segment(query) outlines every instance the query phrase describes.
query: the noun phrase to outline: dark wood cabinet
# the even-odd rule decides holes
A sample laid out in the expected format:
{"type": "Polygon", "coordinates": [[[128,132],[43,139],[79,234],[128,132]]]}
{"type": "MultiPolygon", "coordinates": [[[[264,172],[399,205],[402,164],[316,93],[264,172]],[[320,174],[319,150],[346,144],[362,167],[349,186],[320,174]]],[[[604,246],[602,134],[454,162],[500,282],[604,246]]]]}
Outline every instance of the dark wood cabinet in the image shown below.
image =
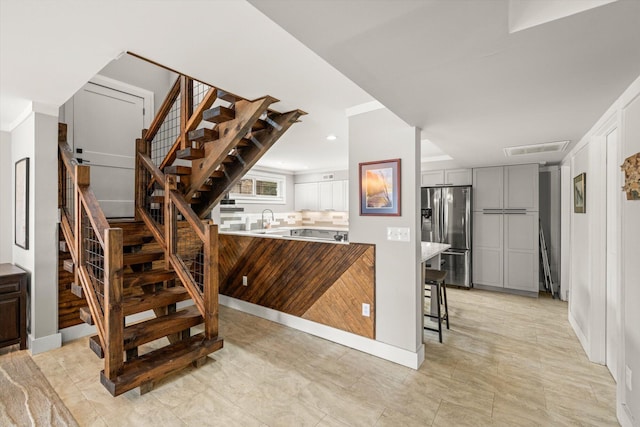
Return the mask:
{"type": "Polygon", "coordinates": [[[11,264],[0,264],[0,348],[19,343],[21,349],[26,349],[26,338],[27,334],[26,327],[26,300],[27,272],[11,264]]]}

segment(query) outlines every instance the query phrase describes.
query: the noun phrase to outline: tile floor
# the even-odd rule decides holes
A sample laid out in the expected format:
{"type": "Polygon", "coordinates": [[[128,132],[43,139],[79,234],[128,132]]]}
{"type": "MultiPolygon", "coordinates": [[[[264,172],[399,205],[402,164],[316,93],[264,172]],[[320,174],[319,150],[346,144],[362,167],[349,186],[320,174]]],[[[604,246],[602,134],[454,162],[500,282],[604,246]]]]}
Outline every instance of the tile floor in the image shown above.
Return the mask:
{"type": "Polygon", "coordinates": [[[606,367],[589,363],[568,323],[566,303],[542,297],[535,299],[475,290],[448,289],[451,330],[445,331],[444,344],[437,343],[437,333],[426,332],[426,361],[417,371],[221,306],[221,334],[225,340],[225,348],[209,356],[213,359],[200,369],[188,369],[165,380],[142,397],[136,389],[116,398],[111,397],[98,381],[102,363],[89,349],[86,337],[56,350],[33,357],[81,426],[178,426],[182,425],[257,426],[472,426],[492,425],[509,426],[617,425],[615,414],[615,385],[606,367]]]}

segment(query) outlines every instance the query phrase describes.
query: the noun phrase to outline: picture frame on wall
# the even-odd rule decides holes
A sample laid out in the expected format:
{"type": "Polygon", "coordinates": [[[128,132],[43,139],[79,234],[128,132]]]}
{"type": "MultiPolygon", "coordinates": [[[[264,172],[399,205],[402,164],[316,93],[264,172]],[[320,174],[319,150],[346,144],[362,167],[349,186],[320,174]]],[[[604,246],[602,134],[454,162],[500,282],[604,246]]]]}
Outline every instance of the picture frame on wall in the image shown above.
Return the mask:
{"type": "Polygon", "coordinates": [[[387,160],[359,163],[359,179],[360,216],[401,216],[401,183],[400,176],[401,168],[400,159],[392,159],[387,160]]]}
{"type": "Polygon", "coordinates": [[[15,164],[15,244],[24,249],[29,249],[29,157],[17,161],[15,164]]]}
{"type": "Polygon", "coordinates": [[[586,213],[586,173],[582,173],[575,177],[574,178],[574,213],[586,213]]]}

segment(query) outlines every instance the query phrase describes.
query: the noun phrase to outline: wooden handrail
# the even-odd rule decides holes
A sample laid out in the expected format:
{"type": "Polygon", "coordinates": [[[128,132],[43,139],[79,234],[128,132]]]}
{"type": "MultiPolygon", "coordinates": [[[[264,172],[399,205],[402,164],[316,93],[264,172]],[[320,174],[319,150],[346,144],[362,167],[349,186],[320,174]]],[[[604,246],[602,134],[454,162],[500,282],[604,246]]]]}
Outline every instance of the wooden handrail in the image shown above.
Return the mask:
{"type": "Polygon", "coordinates": [[[180,93],[180,77],[178,77],[171,88],[148,130],[147,131],[144,136],[144,140],[150,141],[154,138],[172,107],[175,101],[180,93]]]}
{"type": "Polygon", "coordinates": [[[169,192],[171,201],[176,207],[187,221],[192,228],[196,233],[201,241],[205,242],[205,226],[200,218],[193,211],[190,206],[180,192],[173,190],[169,192]]]}
{"type": "MultiPolygon", "coordinates": [[[[109,229],[109,224],[101,209],[93,191],[89,186],[78,187],[78,188],[81,202],[83,207],[86,209],[90,222],[104,250],[105,248],[105,239],[104,237],[107,229],[109,229]]],[[[81,218],[76,218],[76,221],[81,221],[81,218]]]]}
{"type": "Polygon", "coordinates": [[[152,174],[153,180],[159,183],[164,183],[165,179],[165,175],[153,162],[150,157],[145,154],[140,153],[139,158],[142,165],[146,169],[152,174]]]}
{"type": "Polygon", "coordinates": [[[75,181],[75,172],[74,168],[75,164],[73,160],[72,151],[70,147],[67,142],[58,142],[60,156],[66,169],[67,174],[75,181]]]}

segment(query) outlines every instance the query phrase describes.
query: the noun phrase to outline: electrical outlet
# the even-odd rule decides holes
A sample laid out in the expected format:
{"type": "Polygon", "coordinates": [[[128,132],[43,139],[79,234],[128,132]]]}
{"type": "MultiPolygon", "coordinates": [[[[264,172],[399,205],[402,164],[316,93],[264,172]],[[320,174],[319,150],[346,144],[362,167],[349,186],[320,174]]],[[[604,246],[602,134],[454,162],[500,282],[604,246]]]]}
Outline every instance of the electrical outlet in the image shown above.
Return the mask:
{"type": "Polygon", "coordinates": [[[387,227],[387,240],[392,241],[397,241],[410,242],[410,229],[407,227],[387,227]]]}
{"type": "Polygon", "coordinates": [[[244,286],[248,286],[248,281],[247,276],[243,276],[242,279],[242,285],[244,286]]]}
{"type": "Polygon", "coordinates": [[[631,390],[632,392],[632,371],[629,366],[625,366],[625,381],[626,385],[630,392],[631,390]]]}
{"type": "Polygon", "coordinates": [[[370,304],[364,303],[362,305],[362,315],[366,317],[370,317],[370,304]]]}

